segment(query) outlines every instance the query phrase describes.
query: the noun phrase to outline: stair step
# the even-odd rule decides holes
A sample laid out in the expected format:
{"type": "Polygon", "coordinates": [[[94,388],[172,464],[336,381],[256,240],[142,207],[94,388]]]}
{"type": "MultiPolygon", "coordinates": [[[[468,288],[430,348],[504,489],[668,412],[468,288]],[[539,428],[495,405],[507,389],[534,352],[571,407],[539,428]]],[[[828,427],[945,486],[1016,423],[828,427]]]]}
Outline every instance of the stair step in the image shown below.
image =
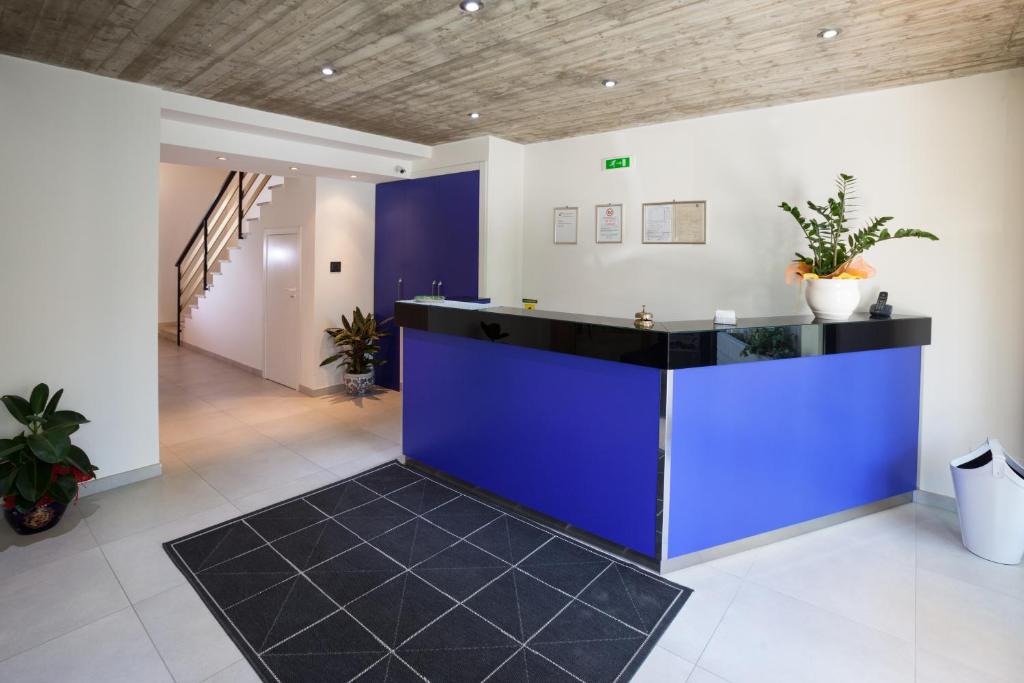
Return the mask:
{"type": "Polygon", "coordinates": [[[177,323],[162,323],[158,324],[158,337],[170,341],[177,341],[177,323]]]}
{"type": "Polygon", "coordinates": [[[267,187],[272,189],[283,185],[285,181],[284,177],[280,176],[271,176],[268,182],[267,187]]]}

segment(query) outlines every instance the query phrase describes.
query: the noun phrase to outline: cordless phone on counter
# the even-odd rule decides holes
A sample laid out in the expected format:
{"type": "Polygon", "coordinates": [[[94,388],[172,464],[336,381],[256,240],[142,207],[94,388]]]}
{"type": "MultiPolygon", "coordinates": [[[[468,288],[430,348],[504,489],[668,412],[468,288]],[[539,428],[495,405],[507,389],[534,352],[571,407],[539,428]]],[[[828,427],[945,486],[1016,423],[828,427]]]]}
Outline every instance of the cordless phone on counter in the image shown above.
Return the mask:
{"type": "Polygon", "coordinates": [[[892,306],[887,304],[888,294],[885,290],[879,293],[877,301],[870,308],[870,316],[873,318],[890,318],[892,311],[892,306]]]}

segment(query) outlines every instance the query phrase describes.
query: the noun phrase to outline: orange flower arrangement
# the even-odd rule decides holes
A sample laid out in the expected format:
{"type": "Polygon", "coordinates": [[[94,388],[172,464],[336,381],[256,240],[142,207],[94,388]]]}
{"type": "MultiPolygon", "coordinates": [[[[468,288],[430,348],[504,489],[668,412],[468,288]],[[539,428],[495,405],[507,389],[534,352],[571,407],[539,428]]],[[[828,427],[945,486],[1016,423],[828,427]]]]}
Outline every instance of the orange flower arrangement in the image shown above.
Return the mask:
{"type": "MultiPolygon", "coordinates": [[[[833,279],[866,279],[874,276],[878,272],[859,255],[826,277],[833,279]]],[[[793,261],[787,267],[785,273],[785,284],[796,284],[805,280],[822,278],[811,270],[811,265],[803,261],[793,261]]]]}

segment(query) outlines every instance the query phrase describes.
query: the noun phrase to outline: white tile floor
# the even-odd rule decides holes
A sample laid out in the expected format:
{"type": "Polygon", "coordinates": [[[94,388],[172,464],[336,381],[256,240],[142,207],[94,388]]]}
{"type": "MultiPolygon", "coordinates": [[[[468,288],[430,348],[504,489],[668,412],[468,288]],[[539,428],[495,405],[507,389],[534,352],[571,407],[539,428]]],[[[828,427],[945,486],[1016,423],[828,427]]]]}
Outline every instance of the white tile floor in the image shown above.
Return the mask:
{"type": "MultiPolygon", "coordinates": [[[[162,477],[83,499],[55,531],[22,539],[0,524],[0,680],[255,682],[255,674],[165,555],[161,543],[395,458],[400,452],[400,403],[395,393],[355,402],[339,397],[308,398],[207,358],[160,342],[162,477]]],[[[1008,567],[985,562],[961,548],[955,514],[918,505],[905,506],[669,575],[696,591],[634,679],[645,682],[734,683],[866,681],[875,682],[961,683],[1022,680],[1024,668],[1024,566],[1008,567]]]]}

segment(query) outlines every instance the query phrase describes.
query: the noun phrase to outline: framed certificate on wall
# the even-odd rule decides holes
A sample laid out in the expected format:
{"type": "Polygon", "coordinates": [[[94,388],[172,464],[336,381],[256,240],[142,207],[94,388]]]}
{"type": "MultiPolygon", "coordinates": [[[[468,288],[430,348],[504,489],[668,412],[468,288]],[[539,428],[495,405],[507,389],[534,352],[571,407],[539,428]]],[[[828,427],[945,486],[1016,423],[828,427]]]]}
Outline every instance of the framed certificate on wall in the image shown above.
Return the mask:
{"type": "Polygon", "coordinates": [[[643,204],[643,215],[642,242],[646,244],[706,244],[706,201],[673,202],[647,203],[643,204]]]}
{"type": "Polygon", "coordinates": [[[597,244],[608,243],[621,243],[623,231],[623,204],[608,204],[606,205],[597,205],[595,212],[595,239],[597,244]]]}
{"type": "Polygon", "coordinates": [[[554,209],[554,244],[577,244],[578,215],[578,207],[564,207],[554,209]]]}

